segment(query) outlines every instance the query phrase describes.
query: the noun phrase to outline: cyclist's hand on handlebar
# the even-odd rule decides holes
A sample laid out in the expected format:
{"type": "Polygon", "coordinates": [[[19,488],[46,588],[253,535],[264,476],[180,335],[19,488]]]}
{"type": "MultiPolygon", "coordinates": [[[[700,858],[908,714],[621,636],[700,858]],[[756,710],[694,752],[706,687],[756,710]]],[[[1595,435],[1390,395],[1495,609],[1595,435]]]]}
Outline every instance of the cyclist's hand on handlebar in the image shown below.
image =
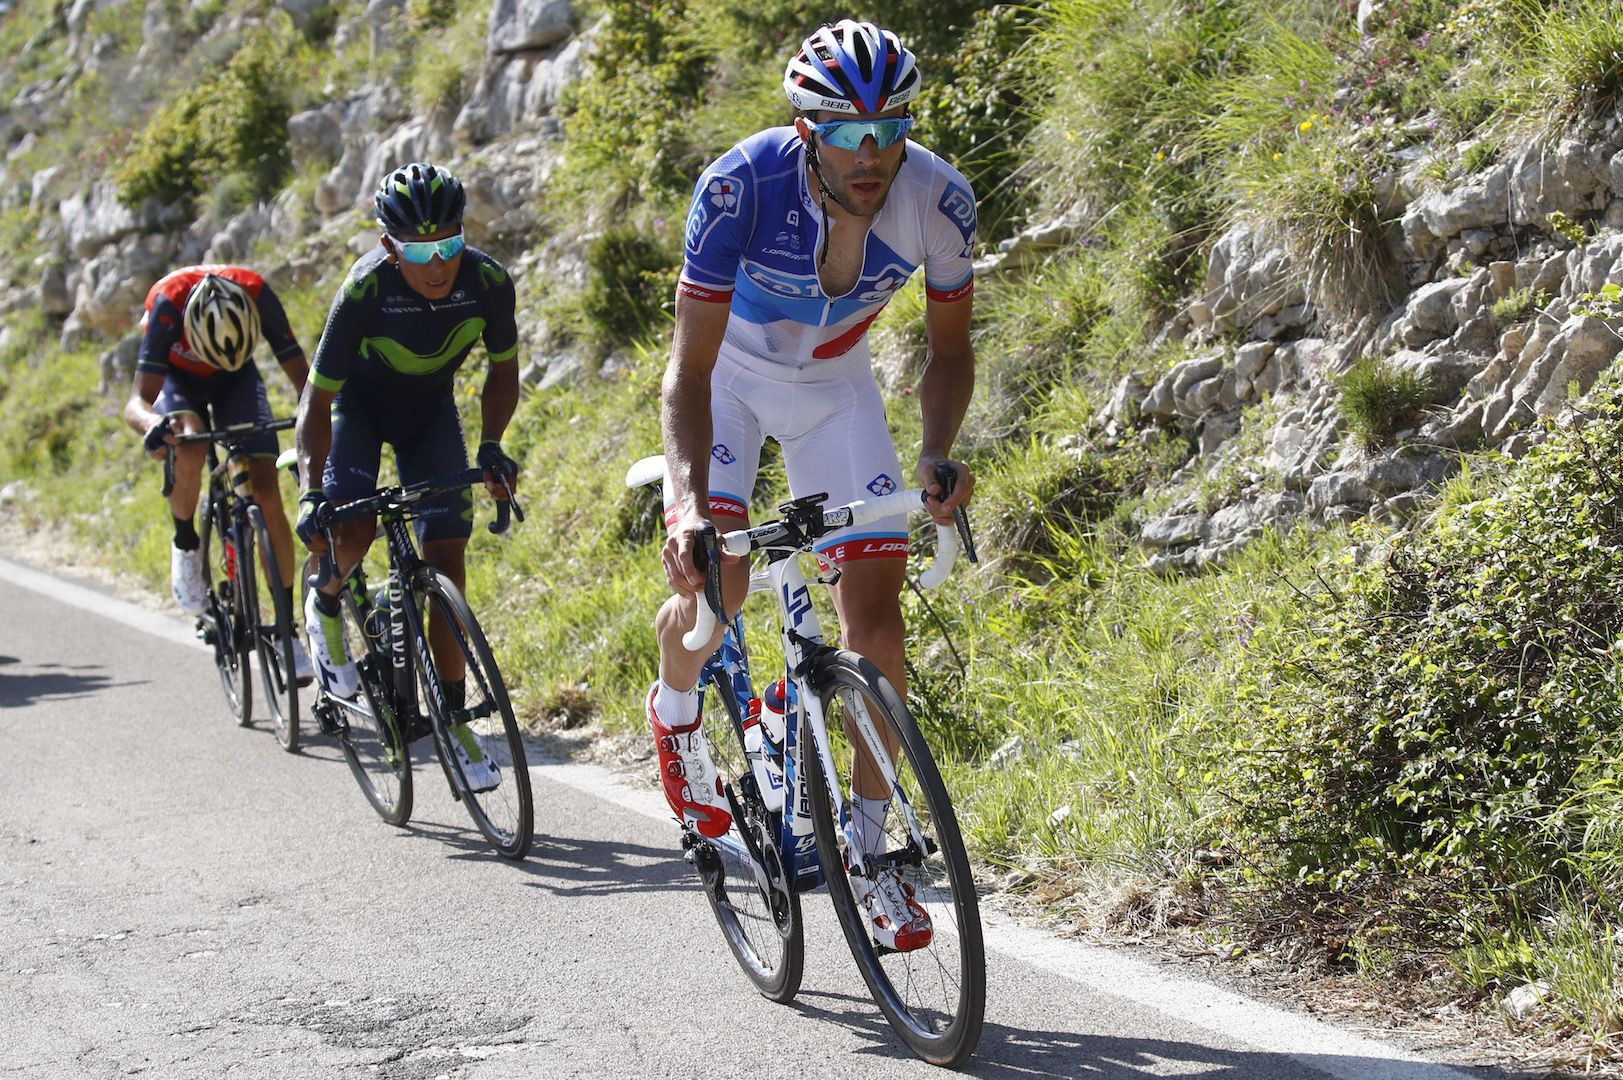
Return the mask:
{"type": "Polygon", "coordinates": [[[698,569],[694,556],[694,531],[709,522],[705,516],[695,514],[681,516],[669,529],[666,543],[662,551],[662,562],[668,586],[675,593],[682,595],[694,595],[702,592],[705,585],[705,574],[698,569]]]}
{"type": "Polygon", "coordinates": [[[975,481],[967,465],[938,456],[920,457],[916,470],[917,479],[928,496],[924,505],[937,524],[951,526],[954,522],[954,511],[961,506],[967,506],[971,500],[975,481]],[[944,464],[953,468],[957,478],[949,495],[942,497],[942,485],[936,474],[937,468],[944,464]]]}
{"type": "Polygon", "coordinates": [[[487,491],[494,500],[507,501],[509,489],[517,491],[518,464],[503,451],[499,443],[493,439],[481,442],[476,454],[476,463],[484,472],[484,481],[487,491]],[[508,484],[504,487],[501,481],[504,476],[508,484]]]}
{"type": "Polygon", "coordinates": [[[147,429],[142,441],[145,450],[154,460],[161,460],[165,458],[176,443],[176,436],[171,427],[171,420],[167,415],[147,429]]]}
{"type": "Polygon", "coordinates": [[[322,531],[317,524],[317,516],[321,507],[326,501],[324,494],[321,490],[308,490],[300,497],[299,512],[294,528],[295,535],[312,551],[318,554],[326,553],[328,545],[322,531]]]}

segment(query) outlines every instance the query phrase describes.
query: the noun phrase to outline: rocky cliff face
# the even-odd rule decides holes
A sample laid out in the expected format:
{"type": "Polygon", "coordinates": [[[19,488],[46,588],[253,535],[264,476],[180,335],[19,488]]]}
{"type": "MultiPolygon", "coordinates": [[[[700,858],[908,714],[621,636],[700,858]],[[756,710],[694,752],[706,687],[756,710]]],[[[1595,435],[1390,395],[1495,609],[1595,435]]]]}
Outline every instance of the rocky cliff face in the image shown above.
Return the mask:
{"type": "MultiPolygon", "coordinates": [[[[1204,288],[1162,332],[1187,348],[1187,359],[1155,376],[1122,380],[1094,437],[1109,443],[1169,429],[1187,437],[1192,456],[1178,478],[1187,488],[1221,472],[1233,479],[1222,502],[1186,494],[1142,524],[1141,539],[1156,567],[1191,570],[1220,559],[1273,525],[1374,516],[1401,520],[1458,467],[1462,453],[1485,447],[1518,453],[1538,437],[1535,418],[1554,414],[1595,382],[1620,352],[1617,325],[1581,311],[1581,298],[1623,278],[1623,116],[1612,115],[1557,139],[1531,142],[1452,187],[1428,180],[1428,160],[1463,158],[1464,147],[1433,147],[1392,180],[1387,200],[1393,306],[1386,312],[1349,318],[1314,271],[1262,222],[1238,222],[1211,247],[1204,288]],[[1378,451],[1349,439],[1340,404],[1342,376],[1363,356],[1423,378],[1431,400],[1419,419],[1378,451]]],[[[104,385],[110,392],[126,384],[140,304],[151,281],[179,262],[257,259],[273,275],[311,281],[376,242],[366,206],[377,178],[394,163],[421,158],[453,161],[470,187],[469,228],[519,274],[577,287],[585,280],[578,235],[545,235],[536,206],[560,150],[559,94],[580,75],[594,32],[580,29],[570,0],[499,0],[491,6],[482,62],[461,105],[420,115],[393,84],[368,84],[291,118],[287,128],[298,171],[320,173],[313,189],[288,190],[227,220],[184,220],[172,206],[123,207],[108,181],[69,162],[14,176],[52,112],[55,87],[102,60],[86,16],[98,6],[140,11],[146,61],[160,59],[171,34],[162,0],[76,0],[65,14],[74,67],[55,82],[24,88],[0,125],[7,152],[0,208],[26,206],[43,215],[48,254],[27,267],[0,263],[0,312],[38,307],[69,346],[105,339],[104,385]]],[[[980,271],[1015,275],[1075,242],[1083,223],[1062,219],[1005,241],[980,271]]],[[[550,387],[581,370],[582,357],[552,346],[537,319],[527,319],[527,385],[550,387]]],[[[348,10],[335,34],[385,53],[402,0],[374,0],[348,10]]],[[[313,17],[313,0],[282,0],[297,23],[313,17]]]]}
{"type": "MultiPolygon", "coordinates": [[[[1588,314],[1582,298],[1623,279],[1623,115],[1612,115],[1555,140],[1532,141],[1455,187],[1428,186],[1425,162],[1437,154],[1455,161],[1466,148],[1434,147],[1393,183],[1387,246],[1401,278],[1391,310],[1355,321],[1330,317],[1336,305],[1312,294],[1313,275],[1263,223],[1238,223],[1213,244],[1203,289],[1164,332],[1183,341],[1191,355],[1152,381],[1128,377],[1116,389],[1099,436],[1109,443],[1155,427],[1187,435],[1193,452],[1179,479],[1191,482],[1226,470],[1239,472],[1241,493],[1220,507],[1188,494],[1142,525],[1141,539],[1155,567],[1190,570],[1219,560],[1271,526],[1288,526],[1297,520],[1402,519],[1458,468],[1462,453],[1489,447],[1517,455],[1539,437],[1536,418],[1555,415],[1594,384],[1623,348],[1622,323],[1588,314]],[[1339,380],[1362,357],[1381,358],[1392,372],[1420,375],[1429,389],[1429,405],[1409,429],[1396,432],[1387,448],[1372,450],[1347,437],[1339,380]]],[[[1017,273],[1079,236],[1080,222],[1047,223],[1007,242],[981,268],[1017,273]]]]}

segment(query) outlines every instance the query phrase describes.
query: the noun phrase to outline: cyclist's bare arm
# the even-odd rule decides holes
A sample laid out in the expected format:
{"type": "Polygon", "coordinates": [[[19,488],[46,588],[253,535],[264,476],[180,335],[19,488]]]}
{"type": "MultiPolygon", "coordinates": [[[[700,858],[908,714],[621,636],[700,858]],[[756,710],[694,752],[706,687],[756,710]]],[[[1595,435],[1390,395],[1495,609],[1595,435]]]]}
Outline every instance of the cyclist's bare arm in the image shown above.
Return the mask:
{"type": "Polygon", "coordinates": [[[293,385],[296,393],[302,397],[308,375],[308,363],[302,351],[290,356],[280,364],[282,370],[293,385]]]}
{"type": "MultiPolygon", "coordinates": [[[[163,374],[137,371],[132,382],[132,391],[123,411],[123,416],[130,427],[138,434],[143,436],[156,424],[162,421],[162,416],[153,410],[152,406],[161,392],[165,378],[163,374]]],[[[161,460],[165,455],[166,451],[159,449],[150,455],[161,460]]],[[[173,442],[172,436],[167,440],[173,442]]]]}
{"type": "MultiPolygon", "coordinates": [[[[970,335],[972,297],[950,302],[927,301],[925,315],[928,349],[926,364],[919,382],[919,398],[924,430],[916,473],[921,485],[933,494],[940,491],[933,474],[938,463],[951,461],[950,453],[973,394],[975,371],[974,351],[970,335]]],[[[951,524],[954,508],[970,503],[975,479],[965,465],[954,462],[959,480],[953,492],[943,503],[930,500],[926,504],[937,524],[951,524]]]]}
{"type": "MultiPolygon", "coordinates": [[[[481,442],[500,442],[516,409],[520,394],[519,364],[516,357],[500,362],[489,362],[481,394],[481,442]]],[[[499,500],[507,498],[506,493],[499,481],[487,480],[484,485],[491,497],[499,500]]],[[[518,477],[513,477],[512,484],[514,489],[518,488],[518,477]]]]}
{"type": "Polygon", "coordinates": [[[300,399],[295,432],[295,441],[300,469],[301,490],[319,490],[331,440],[331,406],[337,391],[323,389],[307,381],[300,399]]]}
{"type": "Polygon", "coordinates": [[[693,564],[691,530],[710,519],[708,493],[708,467],[712,436],[710,382],[729,319],[730,304],[702,301],[679,293],[676,300],[676,320],[672,350],[661,388],[661,428],[671,489],[668,493],[676,508],[676,520],[663,555],[666,577],[673,590],[690,596],[703,588],[704,580],[693,564]]]}

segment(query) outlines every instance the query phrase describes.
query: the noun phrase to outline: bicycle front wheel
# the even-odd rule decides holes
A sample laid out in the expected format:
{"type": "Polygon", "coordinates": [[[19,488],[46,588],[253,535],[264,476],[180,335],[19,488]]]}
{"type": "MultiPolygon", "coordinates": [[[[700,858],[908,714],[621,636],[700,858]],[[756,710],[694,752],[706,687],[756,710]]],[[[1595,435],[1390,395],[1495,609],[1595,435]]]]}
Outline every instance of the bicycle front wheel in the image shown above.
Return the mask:
{"type": "MultiPolygon", "coordinates": [[[[958,1066],[974,1051],[982,1028],[985,999],[984,949],[975,888],[953,809],[925,741],[896,690],[871,662],[848,651],[827,654],[811,675],[824,712],[837,787],[831,786],[809,735],[805,742],[818,849],[834,903],[851,952],[877,1004],[899,1036],[918,1056],[935,1065],[958,1066]],[[848,868],[861,863],[871,877],[892,871],[933,923],[928,942],[906,952],[882,946],[871,930],[862,896],[848,868]],[[860,726],[865,717],[884,743],[897,745],[891,761],[897,779],[875,839],[873,822],[863,852],[853,851],[853,797],[860,726]]],[[[871,765],[866,750],[861,751],[865,773],[871,765]]]]}
{"type": "Polygon", "coordinates": [[[345,586],[341,608],[347,654],[355,661],[361,687],[353,699],[339,699],[327,694],[321,707],[331,709],[338,728],[337,738],[342,752],[361,790],[378,815],[388,824],[402,826],[410,818],[413,802],[413,779],[407,743],[392,706],[386,680],[391,677],[387,655],[368,631],[370,625],[377,634],[382,632],[362,584],[356,588],[354,576],[345,586]]]}
{"type": "Polygon", "coordinates": [[[436,749],[457,794],[485,839],[504,857],[516,860],[526,857],[533,841],[533,797],[522,738],[502,677],[480,627],[461,592],[450,579],[431,569],[424,571],[414,588],[424,613],[424,632],[437,625],[453,640],[465,671],[462,706],[448,708],[439,667],[427,647],[419,650],[419,670],[425,708],[434,720],[436,749]]]}
{"type": "Polygon", "coordinates": [[[282,587],[286,577],[278,563],[261,510],[256,504],[248,508],[249,520],[263,559],[264,573],[261,586],[256,592],[256,605],[262,616],[253,627],[253,641],[258,658],[267,706],[279,744],[289,753],[297,753],[300,739],[297,684],[293,658],[294,626],[290,594],[282,587]],[[272,615],[271,622],[262,621],[265,613],[272,615]]]}
{"type": "Polygon", "coordinates": [[[798,992],[803,974],[803,927],[798,893],[787,877],[778,845],[782,814],[767,807],[742,741],[742,719],[729,677],[717,677],[711,670],[705,696],[707,708],[712,700],[723,707],[711,709],[704,730],[733,816],[732,826],[724,837],[696,842],[692,858],[703,880],[709,902],[735,959],[763,996],[778,1002],[790,1002],[798,992]]]}
{"type": "Polygon", "coordinates": [[[241,573],[245,562],[238,551],[232,528],[218,503],[209,503],[203,516],[204,526],[200,537],[202,564],[208,580],[207,605],[203,619],[212,626],[211,637],[218,674],[232,714],[245,727],[251,720],[252,692],[249,656],[253,648],[245,608],[245,598],[252,584],[251,576],[245,580],[241,573]]]}

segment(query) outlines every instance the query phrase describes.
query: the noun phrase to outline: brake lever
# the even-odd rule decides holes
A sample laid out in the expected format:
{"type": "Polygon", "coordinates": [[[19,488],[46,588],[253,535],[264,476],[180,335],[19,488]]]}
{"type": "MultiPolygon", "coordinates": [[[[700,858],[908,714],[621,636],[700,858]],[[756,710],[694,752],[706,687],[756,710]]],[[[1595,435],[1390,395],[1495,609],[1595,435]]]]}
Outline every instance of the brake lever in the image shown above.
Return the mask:
{"type": "MultiPolygon", "coordinates": [[[[960,539],[963,552],[971,564],[978,564],[978,556],[974,543],[966,506],[955,507],[954,519],[960,539]]],[[[935,475],[942,488],[941,502],[950,496],[957,482],[957,471],[950,462],[939,462],[935,469],[935,475]]]]}

